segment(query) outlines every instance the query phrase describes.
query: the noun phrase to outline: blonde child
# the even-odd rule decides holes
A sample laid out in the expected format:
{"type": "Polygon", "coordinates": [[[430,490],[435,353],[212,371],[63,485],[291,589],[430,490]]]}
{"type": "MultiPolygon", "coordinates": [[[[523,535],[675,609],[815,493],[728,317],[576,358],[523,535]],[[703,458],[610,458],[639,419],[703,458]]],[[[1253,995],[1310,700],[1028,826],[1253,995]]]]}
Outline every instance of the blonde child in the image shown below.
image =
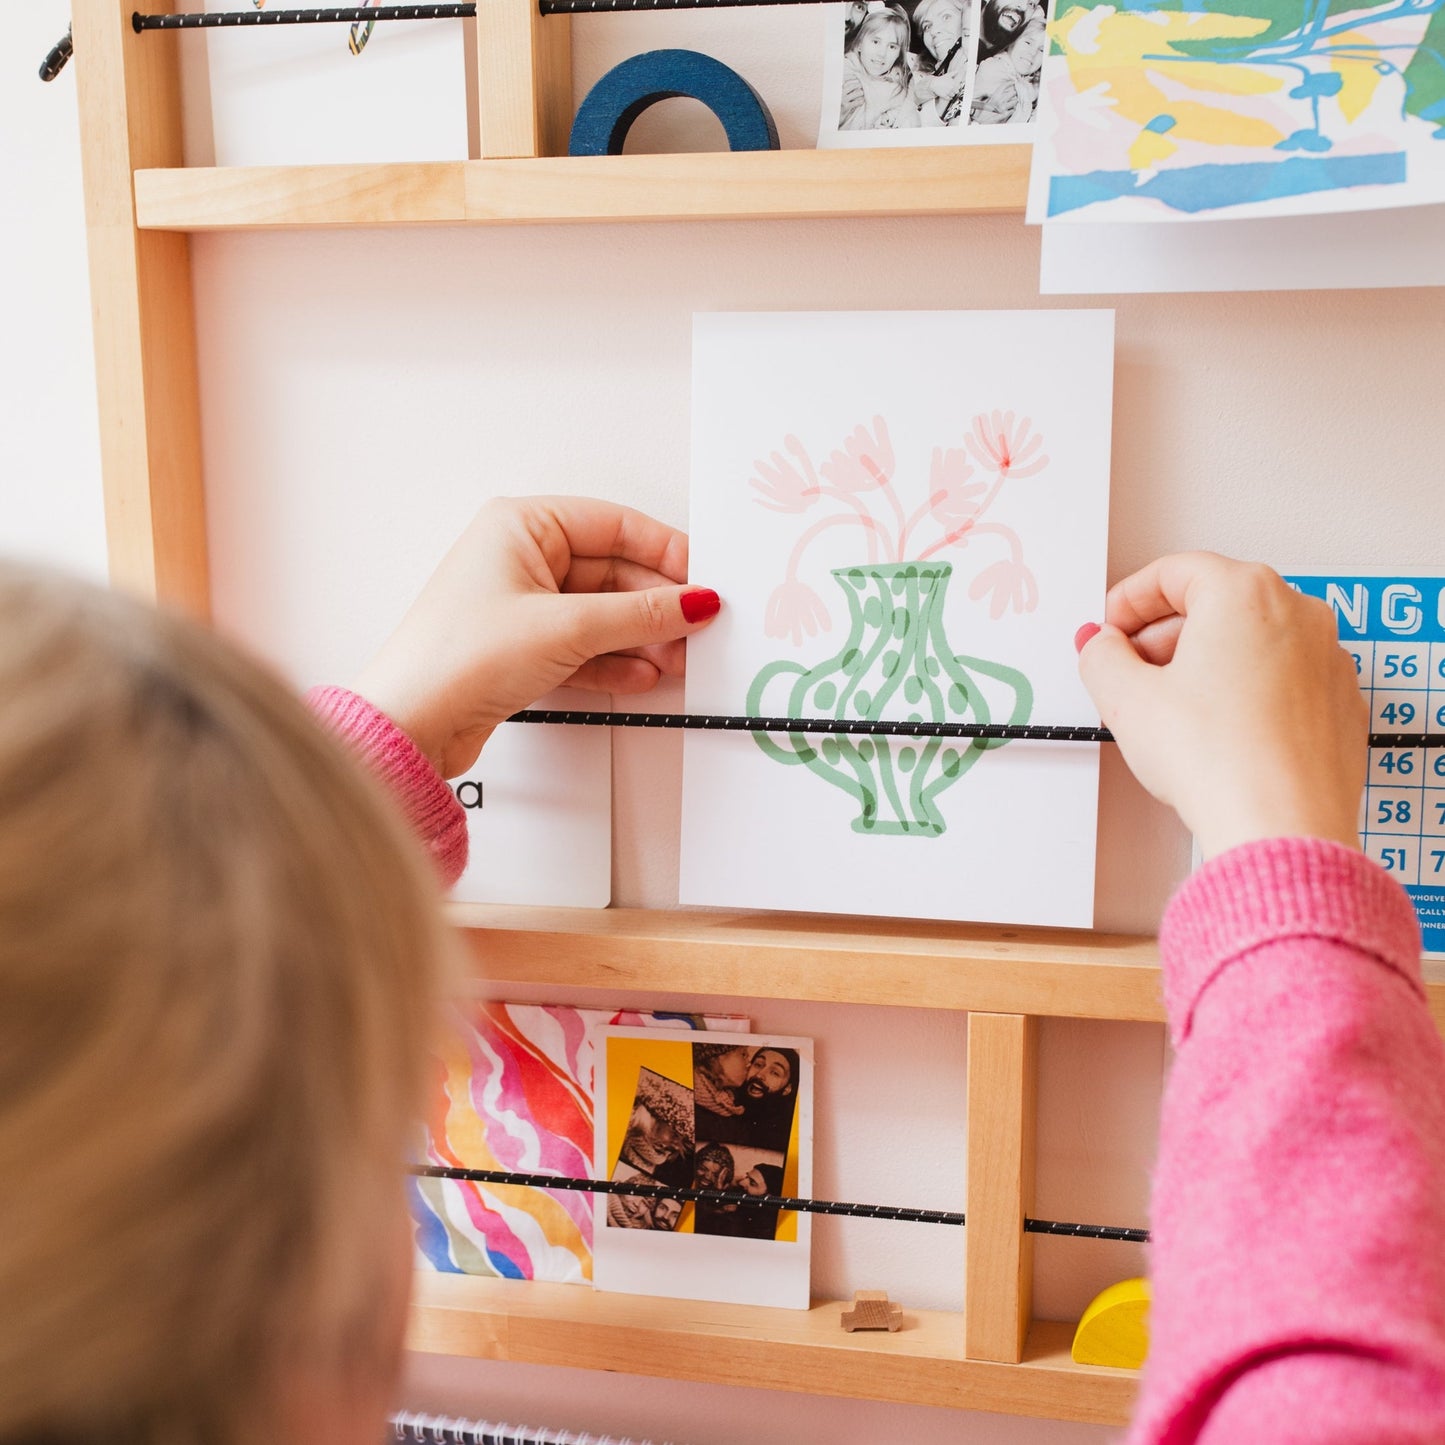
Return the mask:
{"type": "Polygon", "coordinates": [[[839,128],[843,130],[868,130],[914,128],[920,125],[917,100],[912,93],[912,81],[908,62],[909,22],[902,12],[891,7],[870,12],[849,38],[846,46],[839,128]]]}
{"type": "Polygon", "coordinates": [[[686,538],[630,510],[565,498],[487,507],[366,674],[371,698],[329,689],[316,702],[345,736],[344,748],[276,677],[199,627],[58,575],[0,563],[0,1423],[3,1445],[352,1445],[380,1438],[399,1363],[411,1257],[402,1167],[452,947],[441,918],[437,875],[456,877],[466,847],[458,807],[439,772],[464,769],[500,718],[567,678],[628,693],[681,668],[681,640],[718,607],[715,593],[685,587],[686,538]]]}

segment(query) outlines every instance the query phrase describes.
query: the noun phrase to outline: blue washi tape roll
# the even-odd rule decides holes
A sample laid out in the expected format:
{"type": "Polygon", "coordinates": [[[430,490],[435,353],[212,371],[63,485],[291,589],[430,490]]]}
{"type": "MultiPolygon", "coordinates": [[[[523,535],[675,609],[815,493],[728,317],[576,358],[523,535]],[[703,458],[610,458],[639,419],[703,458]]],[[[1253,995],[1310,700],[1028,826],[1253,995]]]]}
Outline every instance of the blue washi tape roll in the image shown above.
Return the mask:
{"type": "Polygon", "coordinates": [[[695,51],[667,48],[630,57],[603,76],[587,95],[578,110],[569,137],[569,156],[621,154],[629,129],[638,116],[657,101],[680,96],[695,99],[708,107],[722,124],[731,151],[779,149],[776,126],[763,100],[738,73],[715,59],[695,51]]]}

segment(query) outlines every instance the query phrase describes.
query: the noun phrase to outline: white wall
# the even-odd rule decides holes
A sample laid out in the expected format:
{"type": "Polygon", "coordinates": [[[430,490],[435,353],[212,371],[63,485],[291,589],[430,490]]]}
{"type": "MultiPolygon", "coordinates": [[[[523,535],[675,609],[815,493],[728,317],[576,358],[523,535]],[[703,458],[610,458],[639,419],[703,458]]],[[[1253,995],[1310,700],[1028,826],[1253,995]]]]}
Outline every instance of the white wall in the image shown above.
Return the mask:
{"type": "MultiPolygon", "coordinates": [[[[216,235],[196,238],[194,256],[215,600],[220,624],[271,654],[301,682],[345,678],[380,637],[482,496],[544,489],[607,495],[686,523],[689,317],[701,309],[1037,307],[1037,237],[1016,217],[969,219],[216,235]]],[[[1434,291],[1124,299],[1119,304],[1110,572],[1116,578],[1163,550],[1205,546],[1294,566],[1439,566],[1438,401],[1427,340],[1445,317],[1443,295],[1434,291]]],[[[3,103],[30,143],[6,148],[2,194],[21,198],[19,222],[7,216],[3,355],[6,367],[0,546],[46,551],[93,570],[100,544],[83,288],[73,97],[28,78],[66,22],[62,0],[34,0],[22,10],[36,43],[7,38],[3,103]],[[65,298],[59,329],[39,295],[65,298]],[[48,449],[58,423],[67,450],[48,449]]],[[[1098,1445],[1104,1429],[465,1361],[416,1360],[407,1403],[704,1445],[811,1441],[1098,1445]]],[[[955,1208],[962,1197],[962,1019],[922,1012],[741,1001],[762,1028],[815,1035],[819,1062],[818,1192],[839,1197],[955,1208]]],[[[1053,1021],[1042,1037],[1039,1215],[1108,1223],[1143,1223],[1164,1049],[1159,1028],[1053,1021]]],[[[579,85],[629,52],[672,43],[710,50],[739,67],[776,107],[786,144],[807,144],[816,73],[816,15],[598,17],[577,23],[579,85]]],[[[660,907],[675,903],[681,744],[676,734],[621,734],[615,743],[615,902],[660,907]]],[[[1097,920],[1102,928],[1149,932],[1188,861],[1187,839],[1105,752],[1097,920]]],[[[817,1290],[883,1287],[912,1307],[955,1306],[963,1242],[928,1227],[818,1219],[817,1290]]],[[[1142,1268],[1141,1251],[1116,1245],[1041,1239],[1037,1254],[1036,1313],[1074,1318],[1097,1289],[1142,1268]]],[[[639,125],[639,145],[714,144],[715,126],[673,101],[639,125]]]]}
{"type": "Polygon", "coordinates": [[[46,85],[38,80],[38,68],[51,47],[66,33],[70,6],[64,0],[31,0],[6,8],[4,44],[0,46],[0,134],[6,139],[0,158],[0,544],[6,552],[54,562],[95,577],[104,576],[105,551],[83,210],[73,74],[46,85]]]}

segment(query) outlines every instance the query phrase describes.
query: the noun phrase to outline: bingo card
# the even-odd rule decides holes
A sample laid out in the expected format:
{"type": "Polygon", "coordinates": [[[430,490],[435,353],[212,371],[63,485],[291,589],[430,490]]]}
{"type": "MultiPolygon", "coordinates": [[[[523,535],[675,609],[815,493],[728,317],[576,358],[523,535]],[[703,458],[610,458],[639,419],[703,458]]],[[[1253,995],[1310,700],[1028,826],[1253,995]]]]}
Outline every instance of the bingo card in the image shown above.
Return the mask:
{"type": "MultiPolygon", "coordinates": [[[[1335,612],[1342,644],[1353,657],[1362,689],[1371,707],[1371,732],[1445,734],[1445,578],[1350,575],[1287,575],[1286,580],[1305,594],[1323,599],[1335,612]]],[[[1406,749],[1372,749],[1360,818],[1361,839],[1366,852],[1405,886],[1419,917],[1426,953],[1445,954],[1445,747],[1406,749]]]]}

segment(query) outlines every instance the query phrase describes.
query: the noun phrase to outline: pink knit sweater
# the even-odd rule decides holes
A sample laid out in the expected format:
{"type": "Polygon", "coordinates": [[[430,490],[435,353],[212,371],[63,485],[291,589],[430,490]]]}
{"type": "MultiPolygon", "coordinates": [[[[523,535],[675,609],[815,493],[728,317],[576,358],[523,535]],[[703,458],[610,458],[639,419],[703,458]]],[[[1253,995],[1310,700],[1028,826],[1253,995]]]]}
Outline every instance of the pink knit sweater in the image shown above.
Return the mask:
{"type": "MultiPolygon", "coordinates": [[[[1175,894],[1160,929],[1166,1005],[1177,1056],[1164,1101],[1153,1202],[1151,1351],[1128,1445],[1437,1445],[1445,1441],[1445,1050],[1425,1004],[1415,915],[1399,885],[1355,850],[1318,840],[1282,839],[1242,846],[1207,864],[1175,894]]],[[[310,694],[312,705],[391,786],[449,885],[467,859],[465,812],[430,763],[389,719],[354,694],[330,687],[310,694]]]]}
{"type": "Polygon", "coordinates": [[[1397,1445],[1445,1441],[1445,1050],[1425,1004],[1414,913],[1400,886],[1355,850],[1319,840],[1283,839],[1241,846],[1206,865],[1178,891],[1160,930],[1166,1004],[1177,1055],[1164,1100],[1153,1203],[1151,1351],[1128,1444],[1202,1442],[1212,1445],[1397,1445]]]}
{"type": "Polygon", "coordinates": [[[408,820],[433,859],[445,886],[452,887],[465,868],[468,851],[466,814],[444,778],[407,735],[392,720],[361,696],[339,687],[318,687],[309,692],[306,699],[315,714],[354,749],[365,765],[391,789],[408,820]]]}

